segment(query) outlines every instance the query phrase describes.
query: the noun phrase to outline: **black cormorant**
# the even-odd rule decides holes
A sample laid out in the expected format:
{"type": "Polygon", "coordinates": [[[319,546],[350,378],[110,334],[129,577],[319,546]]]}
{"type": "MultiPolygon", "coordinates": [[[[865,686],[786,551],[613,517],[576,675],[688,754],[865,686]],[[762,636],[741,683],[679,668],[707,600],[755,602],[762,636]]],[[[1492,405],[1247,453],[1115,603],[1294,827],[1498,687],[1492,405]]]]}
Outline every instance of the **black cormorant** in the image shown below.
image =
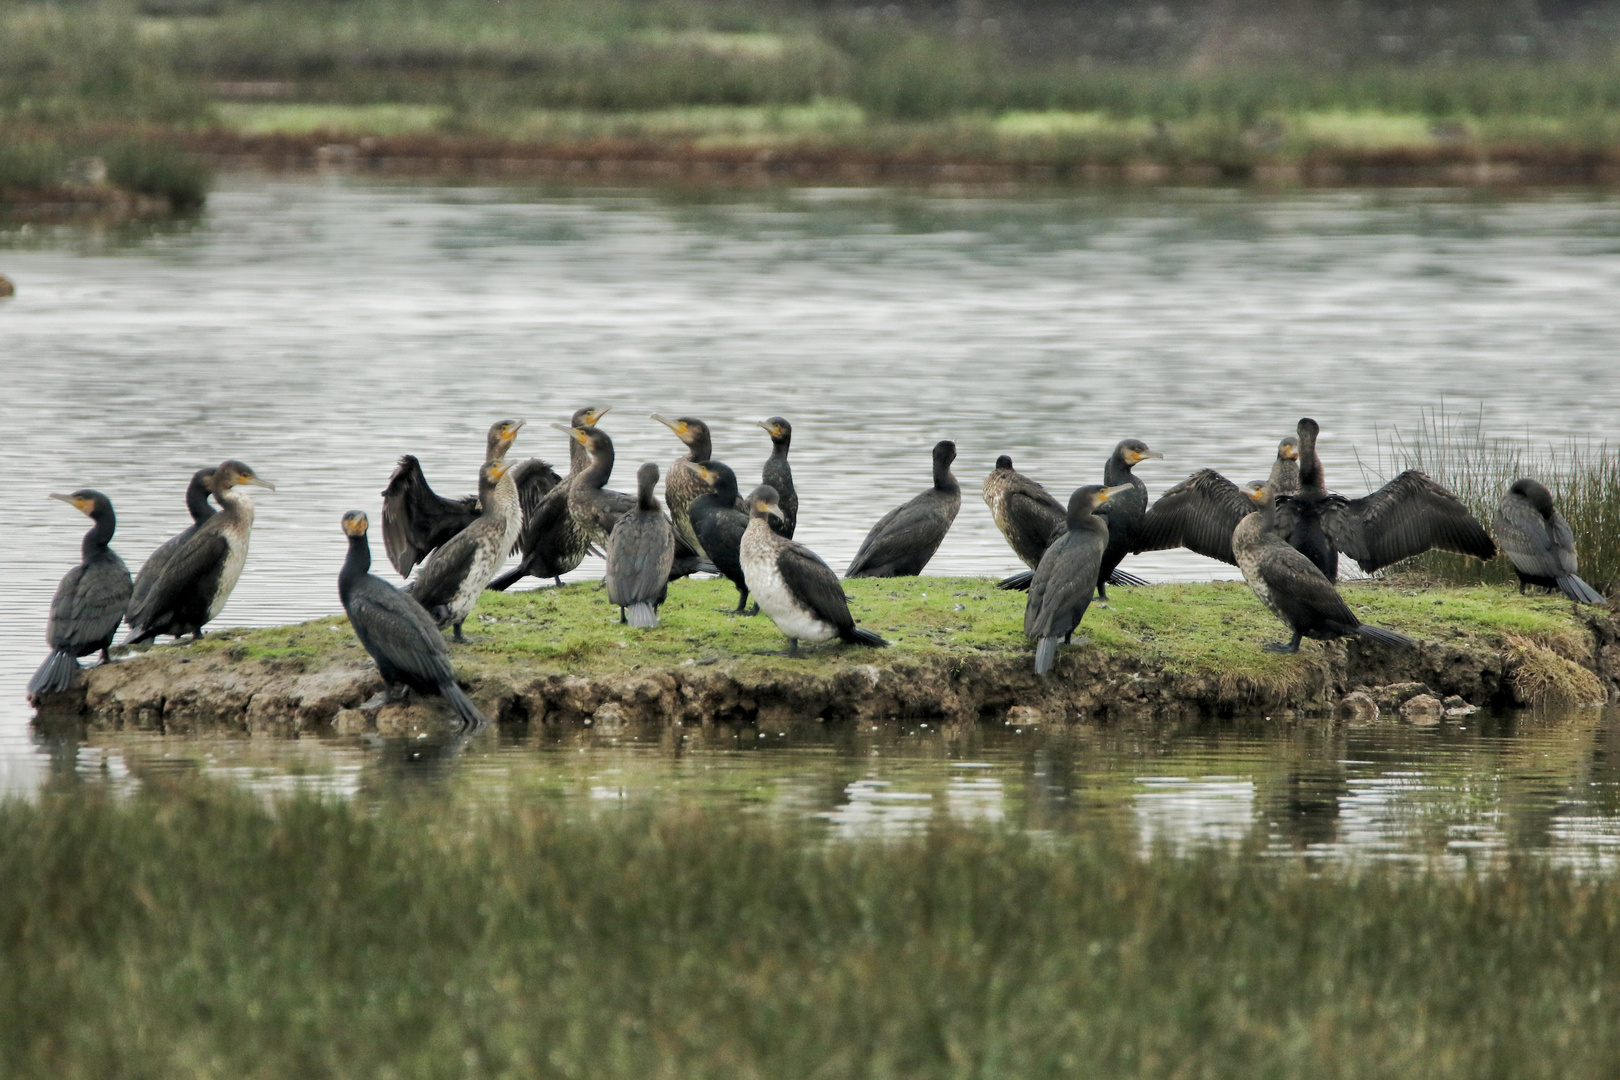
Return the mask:
{"type": "Polygon", "coordinates": [[[213,466],[196,471],[189,482],[185,499],[193,524],[163,543],[150,554],[135,578],[134,589],[128,605],[131,610],[139,608],[177,549],[196,532],[197,528],[217,512],[209,502],[210,491],[209,484],[215,471],[213,466]]]}
{"type": "MultiPolygon", "coordinates": [[[[524,525],[519,540],[520,562],[518,566],[492,580],[489,587],[502,592],[525,577],[552,578],[558,586],[562,584],[561,576],[577,568],[589,551],[591,544],[568,511],[568,493],[579,474],[588,466],[590,458],[585,446],[570,435],[569,442],[570,473],[546,493],[533,508],[525,506],[524,525]]],[[[571,419],[571,427],[593,427],[611,407],[577,409],[571,419]]]]}
{"type": "Polygon", "coordinates": [[[870,646],[884,646],[888,643],[877,633],[855,626],[839,577],[813,551],[772,531],[767,517],[782,515],[774,488],[761,484],[747,498],[751,516],[739,550],[747,587],[764,613],[790,641],[788,654],[797,657],[799,641],[821,642],[837,637],[847,642],[870,646]]]}
{"type": "Polygon", "coordinates": [[[178,637],[188,633],[200,640],[203,626],[218,615],[235,586],[247,558],[254,513],[253,502],[239,487],[256,486],[275,491],[274,485],[258,476],[244,462],[229,460],[217,467],[209,487],[222,510],[200,525],[186,541],[177,547],[139,607],[132,605],[126,617],[131,630],[124,643],[133,645],[166,633],[178,637]]]}
{"type": "Polygon", "coordinates": [[[1233,532],[1232,543],[1238,564],[1255,595],[1294,632],[1289,644],[1267,643],[1265,652],[1296,653],[1303,636],[1324,641],[1354,634],[1388,645],[1413,649],[1415,642],[1398,632],[1362,624],[1320,568],[1288,542],[1275,515],[1293,496],[1279,496],[1273,501],[1264,485],[1251,485],[1251,497],[1259,508],[1244,518],[1233,532]]]}
{"type": "Polygon", "coordinates": [[[695,532],[709,559],[738,589],[739,598],[735,611],[742,614],[747,608],[748,589],[739,554],[740,544],[750,518],[735,508],[738,498],[738,487],[734,471],[722,462],[711,459],[691,467],[709,489],[689,505],[688,512],[695,532]]]}
{"type": "MultiPolygon", "coordinates": [[[[466,527],[480,515],[476,497],[447,499],[434,493],[423,476],[419,460],[413,455],[402,456],[382,494],[384,499],[382,515],[385,549],[390,561],[402,577],[409,577],[413,568],[433,550],[466,527]]],[[[485,463],[502,460],[525,421],[519,420],[502,420],[492,424],[487,433],[485,463]]]]}
{"type": "Polygon", "coordinates": [[[637,628],[652,628],[658,625],[658,607],[665,601],[675,547],[674,532],[657,500],[655,490],[659,475],[658,465],[647,461],[637,470],[638,494],[635,508],[621,516],[609,535],[606,551],[606,585],[609,601],[620,608],[622,620],[637,628]]]}
{"type": "MultiPolygon", "coordinates": [[[[1112,496],[1104,503],[1099,512],[1109,526],[1109,544],[1104,554],[1097,583],[1098,598],[1106,602],[1106,588],[1123,558],[1133,550],[1148,508],[1148,491],[1142,480],[1133,473],[1134,466],[1147,459],[1163,460],[1163,454],[1152,450],[1142,441],[1135,439],[1121,440],[1105,464],[1103,486],[1111,488],[1129,484],[1133,490],[1112,496]]],[[[1140,583],[1140,579],[1132,578],[1131,584],[1140,583]]]]}
{"type": "Polygon", "coordinates": [[[954,442],[945,440],[936,444],[932,452],[934,484],[931,488],[887,514],[871,528],[845,573],[846,578],[918,576],[942,543],[960,508],[961,490],[949,467],[957,455],[954,442]]]}
{"type": "Polygon", "coordinates": [[[338,578],[340,599],[358,639],[376,663],[391,698],[402,694],[401,687],[444,697],[458,715],[462,731],[484,725],[488,721],[460,688],[452,669],[449,651],[432,617],[415,600],[387,582],[369,573],[371,562],[367,516],[358,510],[345,513],[341,523],[349,541],[349,551],[338,578]]]}
{"type": "Polygon", "coordinates": [[[1573,602],[1608,606],[1603,596],[1577,576],[1578,560],[1572,529],[1555,507],[1552,496],[1546,487],[1534,479],[1522,478],[1515,481],[1501,499],[1494,523],[1498,544],[1510,559],[1519,578],[1521,595],[1529,585],[1560,590],[1573,602]]]}
{"type": "Polygon", "coordinates": [[[478,499],[483,509],[478,518],[430,554],[413,580],[404,590],[427,611],[440,628],[452,626],[455,640],[464,643],[463,622],[506,558],[508,527],[517,493],[502,483],[510,469],[503,460],[487,462],[480,471],[478,499]]]}
{"type": "Polygon", "coordinates": [[[1079,625],[1096,591],[1102,562],[1109,543],[1109,528],[1099,512],[1110,500],[1133,491],[1131,484],[1113,486],[1087,485],[1076,490],[1071,496],[1065,516],[1066,531],[1049,545],[1039,560],[1029,590],[1024,621],[1025,636],[1038,641],[1034,669],[1037,674],[1046,674],[1054,666],[1056,645],[1070,641],[1074,629],[1079,625]]]}
{"type": "Polygon", "coordinates": [[[1064,507],[1039,483],[1015,470],[1010,455],[1001,455],[997,460],[995,469],[985,477],[982,489],[983,498],[997,526],[1016,555],[1032,570],[1038,566],[1047,548],[1066,528],[1064,507]]]}
{"type": "MultiPolygon", "coordinates": [[[[1231,536],[1238,523],[1255,509],[1248,495],[1216,470],[1204,468],[1166,491],[1150,507],[1137,533],[1135,551],[1140,552],[1182,547],[1235,566],[1237,561],[1231,546],[1231,536]]],[[[1273,494],[1291,494],[1299,490],[1298,439],[1293,435],[1281,440],[1265,488],[1273,494]]]]}
{"type": "Polygon", "coordinates": [[[782,520],[768,519],[772,529],[780,535],[792,539],[796,528],[798,501],[788,457],[792,435],[792,426],[784,418],[777,416],[757,424],[770,435],[773,450],[762,468],[762,483],[772,487],[778,492],[779,505],[783,515],[782,520]]]}
{"type": "Polygon", "coordinates": [[[1436,547],[1485,560],[1495,557],[1496,548],[1488,533],[1455,495],[1419,470],[1407,470],[1372,494],[1352,500],[1328,491],[1316,445],[1319,428],[1314,419],[1302,418],[1298,424],[1300,464],[1298,493],[1276,504],[1278,526],[1296,549],[1301,551],[1332,581],[1337,580],[1338,554],[1350,555],[1367,574],[1436,547]]]}
{"type": "Polygon", "coordinates": [[[108,546],[117,526],[113,506],[103,493],[84,488],[69,495],[51,494],[50,498],[68,503],[91,518],[93,525],[82,538],[82,562],[62,577],[53,599],[45,637],[52,651],[30,680],[26,691],[31,700],[67,690],[81,670],[77,658],[100,651],[103,663],[110,659],[108,652],[133,591],[130,573],[121,558],[108,546]]]}

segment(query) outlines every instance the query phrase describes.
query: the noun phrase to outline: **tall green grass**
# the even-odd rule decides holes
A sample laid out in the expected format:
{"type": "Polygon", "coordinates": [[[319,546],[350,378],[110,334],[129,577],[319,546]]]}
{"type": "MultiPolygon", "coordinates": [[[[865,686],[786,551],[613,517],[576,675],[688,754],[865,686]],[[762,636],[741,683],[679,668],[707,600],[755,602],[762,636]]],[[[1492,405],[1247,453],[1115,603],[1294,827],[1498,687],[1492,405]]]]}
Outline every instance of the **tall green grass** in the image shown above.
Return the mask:
{"type": "Polygon", "coordinates": [[[9,1077],[773,1077],[1114,1077],[1165,1076],[1610,1078],[1620,1065],[1620,885],[1608,873],[1581,877],[1531,861],[1461,876],[1379,868],[1327,873],[1255,854],[1141,854],[1134,836],[1100,830],[1068,840],[950,829],[899,842],[827,843],[812,831],[719,812],[610,813],[567,820],[529,802],[466,811],[427,797],[372,806],[294,800],[267,807],[245,796],[186,789],[150,792],[123,803],[71,790],[0,806],[0,1072],[9,1077]]]}
{"type": "MultiPolygon", "coordinates": [[[[1392,429],[1379,444],[1373,461],[1361,461],[1363,475],[1371,487],[1408,468],[1421,469],[1458,495],[1480,521],[1490,529],[1503,493],[1519,478],[1535,478],[1547,486],[1574,533],[1582,578],[1606,595],[1620,589],[1620,448],[1605,441],[1572,438],[1561,444],[1537,444],[1532,441],[1486,435],[1482,411],[1471,418],[1447,413],[1441,408],[1423,410],[1413,427],[1392,429]]],[[[1397,566],[1395,573],[1417,573],[1448,583],[1517,582],[1511,564],[1504,555],[1488,563],[1436,550],[1397,566]]]]}

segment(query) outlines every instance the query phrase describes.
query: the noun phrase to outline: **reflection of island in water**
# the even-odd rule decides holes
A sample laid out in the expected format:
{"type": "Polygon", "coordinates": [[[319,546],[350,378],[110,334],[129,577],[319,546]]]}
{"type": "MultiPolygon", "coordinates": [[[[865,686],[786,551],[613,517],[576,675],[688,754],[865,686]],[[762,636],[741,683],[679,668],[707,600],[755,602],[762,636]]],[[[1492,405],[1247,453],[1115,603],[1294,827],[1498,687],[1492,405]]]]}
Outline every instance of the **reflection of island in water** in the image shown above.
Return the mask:
{"type": "Polygon", "coordinates": [[[216,736],[179,739],[152,736],[36,737],[51,763],[46,788],[99,787],[120,793],[202,777],[273,797],[297,793],[378,801],[427,796],[454,805],[517,799],[542,802],[568,815],[681,803],[728,807],[825,828],[834,837],[911,834],[938,824],[1009,827],[1059,835],[1101,824],[1133,830],[1142,850],[1238,844],[1323,860],[1411,858],[1461,866],[1510,854],[1542,852],[1571,863],[1620,861],[1620,743],[1612,711],[1591,708],[1477,720],[1425,729],[1390,722],[1352,728],[1316,721],[1288,726],[1243,721],[1016,731],[982,726],[798,725],[774,732],[725,728],[604,732],[581,728],[490,731],[470,739],[350,739],[258,740],[216,736]]]}

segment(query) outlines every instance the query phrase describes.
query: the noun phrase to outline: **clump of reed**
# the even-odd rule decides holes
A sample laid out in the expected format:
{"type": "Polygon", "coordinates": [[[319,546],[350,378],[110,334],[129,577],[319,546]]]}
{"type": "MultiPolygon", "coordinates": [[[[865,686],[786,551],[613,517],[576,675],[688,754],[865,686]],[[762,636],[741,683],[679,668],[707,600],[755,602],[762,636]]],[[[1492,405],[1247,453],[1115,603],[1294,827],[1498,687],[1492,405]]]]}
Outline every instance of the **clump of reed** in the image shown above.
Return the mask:
{"type": "Polygon", "coordinates": [[[448,789],[356,803],[277,801],[159,781],[126,801],[73,787],[0,805],[0,1072],[9,1077],[632,1077],[1288,1076],[1610,1078],[1620,1066],[1620,884],[1609,871],[1578,875],[1530,858],[1463,875],[1375,865],[1328,871],[1242,849],[1144,853],[1134,829],[1101,823],[1073,837],[940,827],[910,840],[831,842],[809,824],[785,825],[728,809],[558,813],[546,799],[467,808],[448,789]]]}
{"type": "MultiPolygon", "coordinates": [[[[1514,481],[1527,476],[1547,485],[1561,514],[1569,521],[1576,542],[1580,576],[1600,592],[1612,595],[1620,585],[1620,448],[1604,440],[1570,438],[1560,444],[1536,444],[1529,440],[1486,435],[1482,411],[1471,417],[1447,414],[1443,407],[1422,410],[1415,426],[1393,429],[1379,441],[1372,461],[1360,459],[1363,477],[1370,488],[1406,469],[1420,469],[1454,492],[1490,530],[1501,498],[1514,481]]],[[[1447,583],[1514,583],[1518,579],[1505,555],[1487,563],[1446,552],[1432,551],[1392,568],[1391,573],[1420,575],[1447,583]]]]}
{"type": "Polygon", "coordinates": [[[6,137],[7,133],[0,127],[0,192],[18,194],[59,192],[72,187],[110,187],[120,191],[164,199],[177,212],[195,211],[204,205],[213,177],[207,163],[157,138],[100,138],[88,135],[6,137]]]}

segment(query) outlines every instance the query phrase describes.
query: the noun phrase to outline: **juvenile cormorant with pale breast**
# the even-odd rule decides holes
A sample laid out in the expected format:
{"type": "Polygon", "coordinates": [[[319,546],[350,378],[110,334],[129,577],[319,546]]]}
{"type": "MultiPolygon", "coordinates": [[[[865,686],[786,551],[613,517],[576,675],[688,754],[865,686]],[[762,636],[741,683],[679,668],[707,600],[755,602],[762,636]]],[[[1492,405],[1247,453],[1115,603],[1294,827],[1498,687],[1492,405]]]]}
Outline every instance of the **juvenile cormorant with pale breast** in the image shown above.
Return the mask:
{"type": "MultiPolygon", "coordinates": [[[[503,592],[525,577],[552,578],[560,587],[562,575],[576,569],[590,550],[590,542],[569,511],[568,494],[579,475],[589,466],[590,456],[584,445],[570,435],[569,442],[570,473],[548,491],[533,509],[526,508],[522,532],[519,538],[520,562],[518,566],[492,580],[489,588],[503,592]]],[[[587,407],[575,411],[569,425],[573,428],[594,426],[612,407],[587,407]]]]}

